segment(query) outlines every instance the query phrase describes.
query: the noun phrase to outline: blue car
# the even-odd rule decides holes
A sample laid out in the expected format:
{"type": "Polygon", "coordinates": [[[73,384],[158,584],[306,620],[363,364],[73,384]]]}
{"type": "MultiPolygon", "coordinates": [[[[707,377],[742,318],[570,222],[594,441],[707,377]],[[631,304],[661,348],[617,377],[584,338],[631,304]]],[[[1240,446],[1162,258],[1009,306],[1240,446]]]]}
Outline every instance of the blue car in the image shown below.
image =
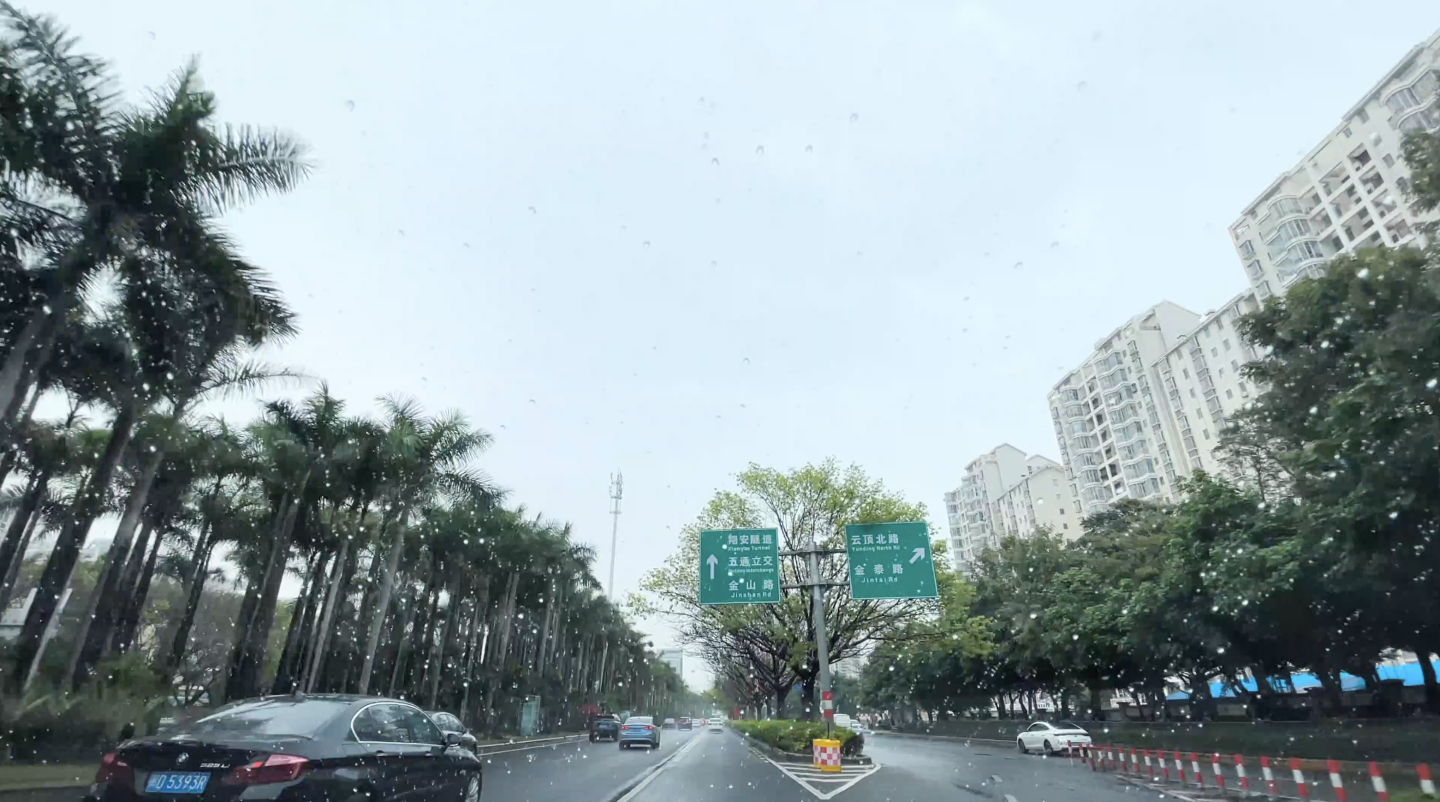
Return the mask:
{"type": "Polygon", "coordinates": [[[620,749],[626,749],[633,745],[643,744],[652,749],[660,749],[660,728],[655,725],[652,718],[648,716],[631,716],[621,726],[618,739],[620,749]]]}

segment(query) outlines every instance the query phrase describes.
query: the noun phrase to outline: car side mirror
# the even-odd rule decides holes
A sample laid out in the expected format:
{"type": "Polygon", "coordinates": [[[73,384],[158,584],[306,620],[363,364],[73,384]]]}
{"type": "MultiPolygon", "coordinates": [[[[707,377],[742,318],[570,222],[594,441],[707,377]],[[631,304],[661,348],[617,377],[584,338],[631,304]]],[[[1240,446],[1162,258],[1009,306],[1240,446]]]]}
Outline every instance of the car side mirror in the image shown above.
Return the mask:
{"type": "Polygon", "coordinates": [[[462,733],[454,732],[444,732],[444,745],[448,747],[462,745],[464,742],[464,737],[462,733]]]}
{"type": "Polygon", "coordinates": [[[461,745],[468,749],[472,750],[476,747],[478,742],[474,735],[467,733],[463,733],[461,736],[461,745]]]}

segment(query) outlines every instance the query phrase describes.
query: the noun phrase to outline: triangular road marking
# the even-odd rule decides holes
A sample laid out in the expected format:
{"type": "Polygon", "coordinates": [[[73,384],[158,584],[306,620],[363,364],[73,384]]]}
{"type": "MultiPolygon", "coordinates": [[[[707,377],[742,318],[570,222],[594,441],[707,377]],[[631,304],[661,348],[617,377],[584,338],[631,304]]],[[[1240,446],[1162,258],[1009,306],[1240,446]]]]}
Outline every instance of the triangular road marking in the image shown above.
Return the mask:
{"type": "Polygon", "coordinates": [[[783,764],[775,761],[757,750],[753,751],[784,774],[794,780],[818,799],[828,800],[845,791],[881,768],[880,764],[873,763],[868,766],[843,766],[841,773],[823,772],[804,764],[783,764]],[[828,787],[835,783],[844,783],[836,787],[819,788],[811,783],[825,783],[828,787]]]}

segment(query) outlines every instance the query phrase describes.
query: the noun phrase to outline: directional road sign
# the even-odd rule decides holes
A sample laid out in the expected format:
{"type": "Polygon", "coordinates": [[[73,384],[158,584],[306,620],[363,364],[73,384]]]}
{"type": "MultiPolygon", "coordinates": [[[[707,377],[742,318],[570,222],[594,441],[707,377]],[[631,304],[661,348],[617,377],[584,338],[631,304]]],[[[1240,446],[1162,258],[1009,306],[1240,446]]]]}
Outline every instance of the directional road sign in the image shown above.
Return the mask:
{"type": "Polygon", "coordinates": [[[779,537],[776,529],[740,529],[736,530],[709,530],[700,532],[699,599],[701,605],[769,603],[779,602],[781,594],[779,564],[779,537]]]}
{"type": "Polygon", "coordinates": [[[852,599],[899,599],[934,598],[938,595],[928,528],[925,521],[876,524],[850,524],[845,527],[849,580],[852,599]]]}

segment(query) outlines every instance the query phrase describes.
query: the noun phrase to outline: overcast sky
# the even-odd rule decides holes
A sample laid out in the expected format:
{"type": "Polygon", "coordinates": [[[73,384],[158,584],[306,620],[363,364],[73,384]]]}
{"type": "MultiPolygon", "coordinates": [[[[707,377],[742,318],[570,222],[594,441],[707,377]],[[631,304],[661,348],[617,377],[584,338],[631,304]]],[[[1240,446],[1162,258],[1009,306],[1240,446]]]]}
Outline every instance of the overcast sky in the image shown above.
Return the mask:
{"type": "MultiPolygon", "coordinates": [[[[298,312],[303,333],[283,350],[283,361],[324,378],[360,412],[382,393],[409,392],[432,409],[459,408],[496,438],[482,465],[530,509],[568,521],[608,559],[607,477],[619,467],[626,477],[615,584],[627,592],[671,551],[678,530],[748,461],[786,468],[831,455],[863,467],[944,521],[942,501],[969,459],[1001,442],[1058,457],[1044,397],[1050,386],[1119,323],[1163,298],[1203,313],[1242,290],[1245,278],[1225,231],[1244,206],[1338,123],[1341,115],[1440,20],[1435,0],[1253,2],[792,2],[307,2],[196,3],[189,0],[47,0],[27,8],[56,13],[90,50],[111,60],[129,93],[157,85],[193,54],[227,121],[276,126],[308,142],[317,170],[294,194],[261,202],[227,220],[248,258],[271,271],[298,312]]],[[[652,625],[659,647],[672,636],[652,625]]]]}

